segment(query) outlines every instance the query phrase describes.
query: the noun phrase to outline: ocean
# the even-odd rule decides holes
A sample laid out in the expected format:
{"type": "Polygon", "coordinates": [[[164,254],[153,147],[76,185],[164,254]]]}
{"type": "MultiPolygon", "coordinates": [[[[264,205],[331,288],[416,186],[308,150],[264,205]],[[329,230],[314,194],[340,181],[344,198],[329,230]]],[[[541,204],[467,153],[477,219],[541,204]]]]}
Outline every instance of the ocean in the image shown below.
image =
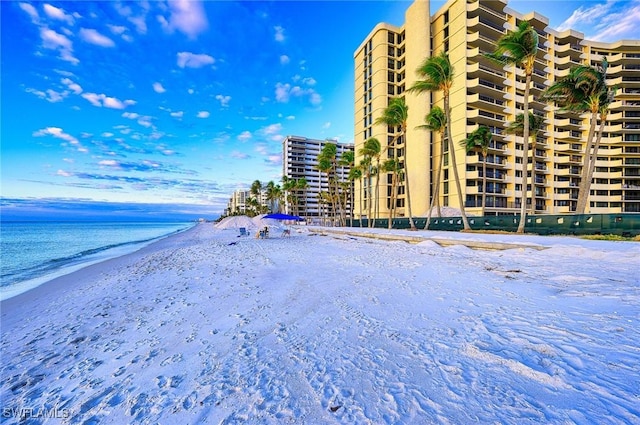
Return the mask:
{"type": "Polygon", "coordinates": [[[160,238],[192,227],[195,223],[150,223],[128,222],[8,222],[2,221],[0,231],[0,301],[9,298],[41,284],[56,277],[66,274],[91,264],[133,252],[160,238]]]}

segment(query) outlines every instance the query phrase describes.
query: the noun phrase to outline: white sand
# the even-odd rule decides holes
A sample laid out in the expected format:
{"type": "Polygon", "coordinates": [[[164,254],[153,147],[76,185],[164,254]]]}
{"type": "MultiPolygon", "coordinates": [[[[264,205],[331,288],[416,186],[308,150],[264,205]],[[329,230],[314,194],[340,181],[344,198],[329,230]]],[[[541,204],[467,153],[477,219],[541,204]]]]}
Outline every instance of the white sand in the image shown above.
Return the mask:
{"type": "Polygon", "coordinates": [[[129,255],[94,265],[2,302],[1,387],[2,423],[20,423],[20,415],[59,416],[32,423],[113,424],[238,424],[361,424],[578,423],[623,424],[640,423],[640,243],[586,241],[570,238],[395,231],[400,234],[537,243],[550,249],[473,250],[460,245],[444,248],[431,241],[414,244],[355,238],[349,235],[315,236],[304,230],[294,231],[291,238],[239,238],[236,230],[217,230],[210,224],[203,224],[129,255]]]}

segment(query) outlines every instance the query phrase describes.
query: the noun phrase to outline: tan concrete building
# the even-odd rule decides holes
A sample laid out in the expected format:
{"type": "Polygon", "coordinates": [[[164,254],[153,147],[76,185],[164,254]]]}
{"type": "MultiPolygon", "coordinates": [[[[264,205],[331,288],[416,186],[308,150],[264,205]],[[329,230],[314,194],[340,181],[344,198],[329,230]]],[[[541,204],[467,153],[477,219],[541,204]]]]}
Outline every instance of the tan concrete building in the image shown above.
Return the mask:
{"type": "MultiPolygon", "coordinates": [[[[394,135],[393,129],[374,124],[392,97],[404,96],[409,109],[406,143],[398,147],[398,156],[406,162],[409,175],[413,216],[426,216],[432,192],[433,166],[441,157],[439,136],[415,127],[422,125],[431,105],[443,106],[441,93],[425,94],[404,93],[417,79],[415,70],[425,58],[446,51],[455,70],[454,84],[451,94],[452,130],[466,211],[471,215],[480,213],[482,190],[482,156],[466,153],[459,143],[481,124],[492,130],[493,139],[487,160],[486,214],[518,214],[524,192],[521,183],[523,138],[504,134],[503,128],[523,111],[524,73],[511,65],[503,68],[485,58],[482,54],[492,52],[498,39],[522,20],[529,21],[539,33],[539,49],[531,86],[530,110],[545,119],[544,128],[538,135],[527,171],[531,178],[526,192],[532,201],[528,211],[550,214],[566,213],[575,208],[585,141],[589,130],[589,116],[559,112],[557,107],[539,101],[542,91],[577,64],[599,64],[604,56],[610,63],[607,73],[610,85],[617,85],[619,89],[607,120],[586,212],[597,213],[640,212],[640,40],[627,40],[611,43],[585,40],[583,34],[570,30],[559,32],[548,26],[548,19],[534,12],[524,15],[508,7],[506,1],[451,0],[432,15],[427,0],[417,0],[406,10],[404,26],[398,27],[382,23],[374,28],[355,52],[355,141],[356,165],[362,158],[358,153],[368,138],[376,137],[385,148],[394,135]]],[[[445,149],[443,180],[440,189],[440,205],[459,207],[449,156],[445,149]]],[[[379,204],[380,217],[387,217],[390,190],[389,177],[380,175],[379,204]]],[[[367,199],[366,180],[356,182],[354,206],[358,204],[362,192],[364,205],[377,199],[367,199]]],[[[398,216],[407,216],[405,187],[401,185],[398,190],[398,216]]]]}

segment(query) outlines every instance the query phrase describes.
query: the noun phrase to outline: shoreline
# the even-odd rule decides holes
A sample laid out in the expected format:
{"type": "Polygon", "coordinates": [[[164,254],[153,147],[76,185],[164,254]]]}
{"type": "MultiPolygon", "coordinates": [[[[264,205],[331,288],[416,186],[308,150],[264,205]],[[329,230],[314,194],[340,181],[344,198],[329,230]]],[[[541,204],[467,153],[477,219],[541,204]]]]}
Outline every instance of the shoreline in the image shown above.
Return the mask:
{"type": "Polygon", "coordinates": [[[106,249],[86,257],[83,261],[76,264],[70,264],[48,272],[40,276],[15,283],[5,287],[0,288],[1,295],[0,302],[1,303],[38,288],[51,282],[97,264],[129,255],[141,250],[162,240],[189,230],[197,226],[196,224],[181,230],[179,230],[145,241],[124,243],[119,246],[106,249]],[[125,252],[114,252],[122,249],[125,252]],[[99,258],[90,258],[93,256],[99,258]]]}
{"type": "Polygon", "coordinates": [[[28,408],[61,415],[45,423],[152,423],[175,424],[225,423],[466,423],[475,421],[517,424],[532,418],[557,424],[577,417],[605,423],[613,417],[623,422],[640,415],[633,401],[640,379],[634,372],[640,361],[640,286],[635,273],[640,266],[640,245],[552,238],[545,250],[518,248],[499,251],[473,250],[461,245],[443,247],[429,240],[415,244],[343,235],[318,235],[305,228],[294,228],[291,237],[238,237],[238,230],[218,230],[208,222],[162,239],[138,251],[95,264],[2,302],[0,389],[7,424],[19,424],[28,408]],[[585,384],[600,391],[584,391],[585,384]]]}

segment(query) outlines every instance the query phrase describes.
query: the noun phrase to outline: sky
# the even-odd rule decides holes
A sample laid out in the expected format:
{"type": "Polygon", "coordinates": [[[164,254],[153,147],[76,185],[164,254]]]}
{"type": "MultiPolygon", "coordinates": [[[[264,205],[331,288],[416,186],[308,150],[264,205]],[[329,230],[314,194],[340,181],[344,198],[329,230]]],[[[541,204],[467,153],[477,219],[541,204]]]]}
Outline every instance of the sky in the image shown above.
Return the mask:
{"type": "MultiPolygon", "coordinates": [[[[401,1],[203,1],[178,1],[138,2],[102,1],[46,2],[0,2],[1,32],[1,90],[2,219],[19,219],[38,209],[40,216],[94,207],[136,205],[139,211],[159,209],[182,216],[214,217],[222,213],[233,190],[248,188],[254,180],[279,182],[282,174],[282,141],[287,134],[353,143],[353,53],[378,22],[402,25],[409,2],[401,1]]],[[[551,27],[575,29],[600,42],[636,38],[640,19],[640,0],[628,1],[510,1],[509,6],[522,14],[534,10],[549,18],[551,27]]],[[[444,4],[443,0],[431,2],[432,14],[444,4]]]]}

